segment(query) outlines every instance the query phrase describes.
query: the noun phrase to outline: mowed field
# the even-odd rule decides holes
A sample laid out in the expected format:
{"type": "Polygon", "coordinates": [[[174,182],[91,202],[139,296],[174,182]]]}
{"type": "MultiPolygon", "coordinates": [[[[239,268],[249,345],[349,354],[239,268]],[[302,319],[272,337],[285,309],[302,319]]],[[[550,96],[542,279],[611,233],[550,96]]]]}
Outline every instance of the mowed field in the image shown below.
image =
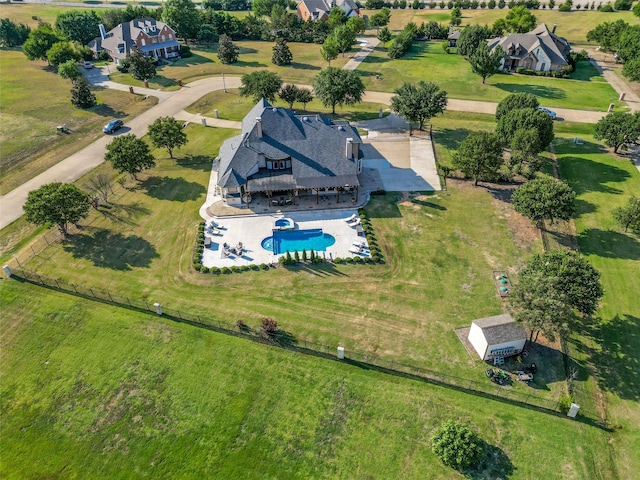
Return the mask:
{"type": "Polygon", "coordinates": [[[470,424],[488,444],[488,453],[478,470],[467,473],[474,478],[557,478],[559,471],[564,478],[615,478],[615,470],[608,453],[608,433],[596,426],[349,365],[303,355],[97,303],[10,280],[0,280],[2,383],[0,434],[4,440],[0,471],[4,478],[87,478],[98,479],[135,478],[354,478],[437,478],[448,479],[469,478],[443,466],[430,450],[430,435],[444,420],[455,418],[470,424]]]}

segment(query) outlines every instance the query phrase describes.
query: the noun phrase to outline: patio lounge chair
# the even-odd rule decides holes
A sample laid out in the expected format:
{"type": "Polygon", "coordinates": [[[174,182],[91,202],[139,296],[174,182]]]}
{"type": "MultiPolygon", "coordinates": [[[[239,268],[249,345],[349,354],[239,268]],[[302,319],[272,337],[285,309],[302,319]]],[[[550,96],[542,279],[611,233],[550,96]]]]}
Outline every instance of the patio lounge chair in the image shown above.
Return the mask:
{"type": "Polygon", "coordinates": [[[364,253],[364,249],[361,247],[352,246],[349,248],[349,252],[360,255],[363,255],[364,253]]]}
{"type": "Polygon", "coordinates": [[[349,217],[345,219],[345,222],[348,223],[354,222],[358,217],[355,213],[349,217]]]}
{"type": "Polygon", "coordinates": [[[355,247],[363,249],[366,247],[366,242],[363,240],[357,240],[351,243],[355,247]]]}
{"type": "Polygon", "coordinates": [[[355,227],[359,225],[360,225],[361,221],[360,218],[355,219],[357,220],[348,223],[349,226],[351,227],[355,227]]]}

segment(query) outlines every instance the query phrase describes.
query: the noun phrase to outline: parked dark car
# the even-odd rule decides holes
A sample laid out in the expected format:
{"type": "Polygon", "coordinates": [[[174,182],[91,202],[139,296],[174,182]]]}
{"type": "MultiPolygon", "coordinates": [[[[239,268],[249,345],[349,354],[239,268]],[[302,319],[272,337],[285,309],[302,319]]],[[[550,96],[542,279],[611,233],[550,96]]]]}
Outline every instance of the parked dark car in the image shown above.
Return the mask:
{"type": "Polygon", "coordinates": [[[103,132],[109,134],[113,133],[123,127],[123,123],[122,120],[116,119],[115,119],[111,121],[103,128],[103,132]]]}

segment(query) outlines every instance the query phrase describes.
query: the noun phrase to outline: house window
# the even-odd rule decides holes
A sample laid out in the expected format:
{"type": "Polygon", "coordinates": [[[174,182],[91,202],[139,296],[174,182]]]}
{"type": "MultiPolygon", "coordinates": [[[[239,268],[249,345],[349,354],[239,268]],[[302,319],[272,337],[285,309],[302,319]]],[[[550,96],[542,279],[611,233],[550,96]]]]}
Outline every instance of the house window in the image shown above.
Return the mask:
{"type": "Polygon", "coordinates": [[[141,41],[142,46],[145,46],[146,44],[146,40],[143,38],[141,41]]]}
{"type": "Polygon", "coordinates": [[[266,162],[267,168],[268,169],[273,169],[273,162],[269,160],[266,162]]]}
{"type": "Polygon", "coordinates": [[[170,40],[173,39],[173,36],[170,32],[168,36],[168,37],[170,40]]]}
{"type": "Polygon", "coordinates": [[[162,42],[165,42],[166,40],[166,36],[164,35],[162,35],[162,42]]]}
{"type": "Polygon", "coordinates": [[[543,71],[545,71],[545,65],[546,67],[545,63],[542,63],[540,69],[543,71]]]}

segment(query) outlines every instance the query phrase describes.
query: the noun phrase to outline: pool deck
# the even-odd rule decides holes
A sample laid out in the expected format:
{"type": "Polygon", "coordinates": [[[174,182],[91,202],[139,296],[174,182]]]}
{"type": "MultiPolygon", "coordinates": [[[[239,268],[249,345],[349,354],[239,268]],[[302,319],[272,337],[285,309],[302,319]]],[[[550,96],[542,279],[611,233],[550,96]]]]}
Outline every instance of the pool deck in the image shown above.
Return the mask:
{"type": "MultiPolygon", "coordinates": [[[[263,249],[261,245],[262,240],[272,235],[275,219],[286,217],[284,214],[272,214],[231,216],[214,219],[220,227],[222,235],[204,234],[211,239],[211,246],[204,249],[202,264],[206,267],[227,267],[257,264],[266,264],[277,263],[279,255],[275,255],[270,251],[263,249]],[[232,255],[222,258],[223,244],[225,243],[234,248],[240,241],[243,245],[243,256],[232,255]]],[[[335,237],[335,243],[320,254],[329,259],[356,255],[348,251],[355,240],[366,241],[364,237],[357,234],[356,228],[348,225],[344,220],[354,214],[358,215],[355,208],[336,210],[318,210],[311,212],[287,212],[286,218],[291,218],[296,223],[295,230],[315,229],[320,228],[325,232],[335,237]]]]}

